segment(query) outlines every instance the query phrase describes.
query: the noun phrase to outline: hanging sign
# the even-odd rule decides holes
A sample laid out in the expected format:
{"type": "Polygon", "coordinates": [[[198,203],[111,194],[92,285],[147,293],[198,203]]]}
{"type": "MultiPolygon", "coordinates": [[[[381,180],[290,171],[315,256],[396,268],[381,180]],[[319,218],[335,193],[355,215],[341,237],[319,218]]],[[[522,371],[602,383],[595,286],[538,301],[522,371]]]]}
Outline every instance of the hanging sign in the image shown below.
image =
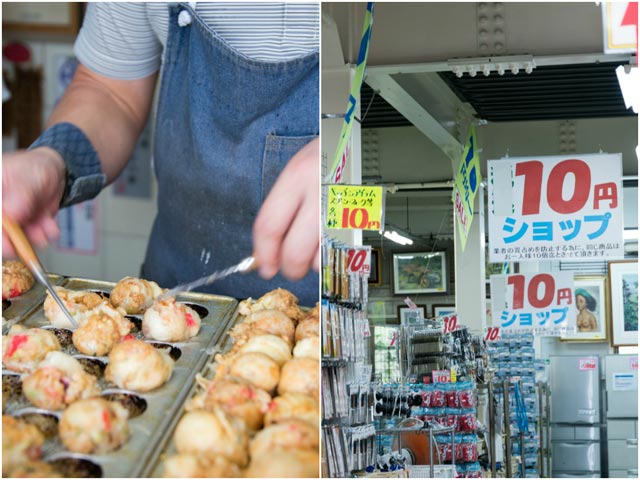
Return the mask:
{"type": "Polygon", "coordinates": [[[476,142],[475,127],[471,125],[469,131],[469,135],[455,181],[455,187],[453,193],[454,209],[459,232],[462,250],[464,251],[473,216],[473,208],[475,196],[481,181],[480,166],[476,142]]]}
{"type": "Polygon", "coordinates": [[[370,265],[371,261],[371,246],[362,246],[358,248],[352,248],[348,250],[347,261],[347,269],[349,273],[360,273],[364,275],[369,275],[371,269],[370,265]]]}
{"type": "Polygon", "coordinates": [[[485,342],[489,342],[499,340],[501,339],[500,327],[487,327],[485,330],[485,342]]]}
{"type": "Polygon", "coordinates": [[[536,273],[501,275],[492,275],[490,279],[492,296],[492,309],[493,327],[499,327],[502,332],[506,331],[519,333],[530,332],[547,336],[558,336],[564,333],[574,333],[576,326],[576,317],[574,307],[573,272],[554,272],[553,274],[547,273],[536,273]]]}
{"type": "Polygon", "coordinates": [[[443,334],[450,333],[457,330],[461,327],[458,322],[456,313],[452,313],[436,317],[435,320],[441,320],[443,323],[443,334]]]}
{"type": "Polygon", "coordinates": [[[491,263],[511,261],[572,260],[623,258],[623,217],[621,179],[621,154],[594,154],[568,157],[562,156],[492,160],[488,162],[489,206],[489,255],[491,263]]]}
{"type": "Polygon", "coordinates": [[[604,53],[636,53],[638,42],[638,2],[615,2],[607,1],[602,3],[603,34],[604,48],[604,53]]]}
{"type": "Polygon", "coordinates": [[[364,76],[373,20],[373,2],[368,2],[365,17],[359,52],[354,76],[352,80],[351,87],[346,114],[336,150],[333,163],[326,183],[340,183],[348,155],[350,137],[354,119],[355,109],[362,85],[364,76]]]}
{"type": "Polygon", "coordinates": [[[329,185],[327,199],[327,214],[326,227],[330,229],[342,229],[373,230],[380,231],[383,224],[383,210],[384,188],[380,186],[342,185],[329,185]]]}

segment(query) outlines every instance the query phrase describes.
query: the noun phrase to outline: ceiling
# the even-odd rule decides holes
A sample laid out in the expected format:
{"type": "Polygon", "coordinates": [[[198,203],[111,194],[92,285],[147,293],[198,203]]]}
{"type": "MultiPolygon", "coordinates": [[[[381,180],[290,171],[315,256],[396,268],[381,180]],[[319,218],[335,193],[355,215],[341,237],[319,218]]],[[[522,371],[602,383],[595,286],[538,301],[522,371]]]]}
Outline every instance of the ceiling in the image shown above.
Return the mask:
{"type": "MultiPolygon", "coordinates": [[[[476,118],[493,122],[503,122],[537,120],[570,120],[575,119],[634,116],[632,110],[625,107],[615,71],[621,62],[599,62],[573,65],[558,65],[537,67],[529,75],[521,71],[518,75],[506,70],[502,76],[493,70],[488,76],[478,73],[474,78],[466,74],[459,77],[452,72],[440,72],[439,75],[460,101],[470,104],[474,109],[476,118]]],[[[361,92],[362,128],[379,128],[411,125],[410,121],[371,88],[368,84],[364,83],[361,92]]]]}

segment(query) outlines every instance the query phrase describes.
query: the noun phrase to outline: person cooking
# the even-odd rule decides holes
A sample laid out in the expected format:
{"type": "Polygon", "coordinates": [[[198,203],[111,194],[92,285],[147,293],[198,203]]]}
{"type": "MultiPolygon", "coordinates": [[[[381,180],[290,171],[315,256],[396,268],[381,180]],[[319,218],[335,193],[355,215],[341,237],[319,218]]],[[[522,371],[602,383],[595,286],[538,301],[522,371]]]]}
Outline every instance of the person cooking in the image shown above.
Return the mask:
{"type": "Polygon", "coordinates": [[[597,320],[593,312],[596,310],[596,300],[588,291],[582,288],[575,289],[576,306],[579,311],[577,317],[576,324],[578,332],[593,332],[598,331],[598,327],[597,320]]]}
{"type": "MultiPolygon", "coordinates": [[[[73,50],[80,62],[72,83],[48,120],[48,127],[27,151],[3,154],[3,214],[21,224],[30,240],[41,248],[60,234],[55,218],[58,209],[93,198],[122,172],[149,117],[156,86],[159,80],[154,135],[153,162],[158,185],[158,208],[140,276],[168,288],[229,266],[254,253],[261,275],[232,276],[203,290],[238,297],[258,297],[271,288],[282,287],[294,291],[303,305],[313,305],[319,298],[318,275],[308,270],[319,268],[319,74],[318,69],[319,3],[289,3],[195,2],[175,4],[152,2],[148,3],[90,3],[73,50]],[[212,251],[208,264],[202,261],[202,251],[212,251]]],[[[15,255],[3,231],[3,257],[15,255]]]]}

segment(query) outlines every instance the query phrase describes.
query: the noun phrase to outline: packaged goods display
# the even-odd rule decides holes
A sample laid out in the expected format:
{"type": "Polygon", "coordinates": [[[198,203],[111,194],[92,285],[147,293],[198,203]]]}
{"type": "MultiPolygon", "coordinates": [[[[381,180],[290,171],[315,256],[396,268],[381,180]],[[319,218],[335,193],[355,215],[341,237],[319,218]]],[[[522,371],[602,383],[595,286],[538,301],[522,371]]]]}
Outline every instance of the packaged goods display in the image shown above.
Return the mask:
{"type": "Polygon", "coordinates": [[[354,268],[353,258],[366,258],[367,248],[349,246],[324,237],[322,249],[322,293],[321,312],[322,334],[322,401],[323,409],[322,432],[323,449],[322,470],[324,477],[345,477],[356,471],[364,471],[371,467],[375,460],[375,429],[373,425],[372,410],[374,399],[371,383],[372,367],[367,361],[367,338],[370,334],[366,310],[369,268],[358,261],[358,268],[354,268]]]}

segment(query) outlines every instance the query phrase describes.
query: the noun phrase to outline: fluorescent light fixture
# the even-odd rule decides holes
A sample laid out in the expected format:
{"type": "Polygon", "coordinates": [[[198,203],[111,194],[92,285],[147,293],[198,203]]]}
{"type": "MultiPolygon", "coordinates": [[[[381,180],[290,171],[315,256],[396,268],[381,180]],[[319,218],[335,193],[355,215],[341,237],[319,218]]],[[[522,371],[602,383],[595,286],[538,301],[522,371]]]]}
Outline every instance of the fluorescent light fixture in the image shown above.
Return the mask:
{"type": "Polygon", "coordinates": [[[396,243],[403,245],[413,245],[413,240],[398,233],[394,230],[385,230],[384,237],[396,243]]]}
{"type": "Polygon", "coordinates": [[[616,72],[620,88],[624,99],[625,105],[627,109],[631,107],[636,114],[640,113],[640,71],[638,67],[633,67],[629,65],[621,65],[616,68],[616,72]]]}
{"type": "Polygon", "coordinates": [[[623,239],[626,240],[636,240],[636,242],[639,238],[638,231],[637,229],[626,229],[624,230],[623,231],[623,239]]]}

